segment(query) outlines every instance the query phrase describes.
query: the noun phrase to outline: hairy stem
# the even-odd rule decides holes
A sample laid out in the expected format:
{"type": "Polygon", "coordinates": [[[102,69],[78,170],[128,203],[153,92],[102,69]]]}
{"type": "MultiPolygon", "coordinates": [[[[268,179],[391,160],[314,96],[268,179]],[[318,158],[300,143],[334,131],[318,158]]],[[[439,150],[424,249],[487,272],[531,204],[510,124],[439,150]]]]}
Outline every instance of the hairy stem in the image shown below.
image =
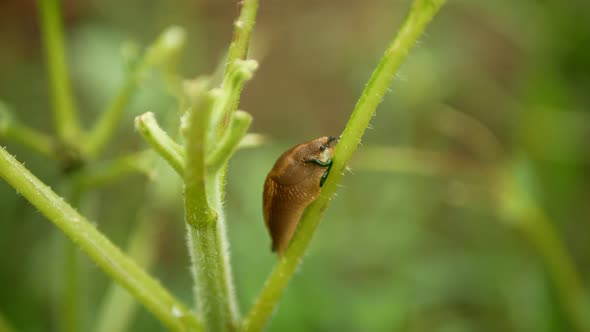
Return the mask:
{"type": "Polygon", "coordinates": [[[252,121],[252,116],[245,112],[241,111],[237,111],[233,114],[233,118],[230,127],[217,145],[217,148],[207,157],[207,165],[213,169],[219,169],[226,164],[237,148],[244,137],[252,121]]]}
{"type": "MultiPolygon", "coordinates": [[[[232,69],[237,60],[245,60],[247,57],[252,33],[255,23],[259,1],[257,0],[243,0],[241,3],[241,9],[239,17],[234,23],[233,39],[228,52],[228,56],[222,88],[231,83],[232,69]]],[[[235,88],[235,93],[231,95],[220,117],[220,126],[224,128],[228,127],[231,119],[231,113],[237,110],[243,86],[245,81],[238,82],[235,88]]]]}
{"type": "Polygon", "coordinates": [[[240,60],[238,59],[231,64],[226,74],[221,88],[215,90],[217,97],[212,113],[212,127],[216,130],[212,130],[208,138],[213,141],[221,138],[228,130],[233,112],[236,110],[237,105],[243,86],[246,81],[251,79],[259,64],[254,60],[240,60]]]}
{"type": "Polygon", "coordinates": [[[206,331],[231,331],[235,329],[237,319],[235,310],[236,306],[232,290],[227,284],[230,279],[229,259],[225,251],[223,228],[220,224],[221,207],[214,204],[220,188],[214,176],[207,176],[205,164],[205,156],[207,148],[206,139],[214,98],[207,90],[207,84],[196,82],[189,93],[192,105],[184,116],[182,123],[182,132],[185,142],[186,167],[184,173],[185,216],[187,224],[189,252],[192,262],[195,285],[195,296],[198,312],[203,318],[206,331]],[[220,210],[213,210],[218,206],[220,210]]]}
{"type": "Polygon", "coordinates": [[[228,72],[231,65],[238,59],[246,59],[250,43],[252,33],[255,23],[259,2],[258,0],[243,0],[241,3],[241,8],[239,17],[234,23],[234,27],[233,38],[229,49],[226,69],[226,73],[228,72]]]}
{"type": "Polygon", "coordinates": [[[172,331],[187,331],[202,330],[199,322],[190,310],[177,300],[155,280],[152,278],[101,233],[87,220],[68,204],[64,200],[38,179],[4,149],[0,147],[0,176],[15,189],[60,229],[103,269],[109,276],[124,287],[172,331]]]}
{"type": "Polygon", "coordinates": [[[308,207],[301,220],[297,231],[283,257],[278,259],[260,294],[244,322],[243,331],[261,331],[271,315],[291,277],[300,263],[304,253],[343,175],[344,170],[356,149],[378,105],[383,98],[399,67],[430,21],[438,11],[445,1],[441,0],[415,0],[405,21],[377,66],[356,105],[337,146],[333,161],[332,171],[323,187],[320,197],[308,207]]]}
{"type": "MultiPolygon", "coordinates": [[[[95,332],[120,332],[129,331],[132,320],[137,308],[135,299],[130,295],[128,291],[113,282],[107,291],[102,305],[97,315],[95,332]]],[[[128,251],[128,254],[146,269],[150,269],[155,261],[157,248],[154,244],[157,240],[158,230],[159,227],[157,219],[146,214],[139,220],[139,223],[131,238],[128,251]]]]}
{"type": "Polygon", "coordinates": [[[185,146],[186,166],[184,171],[185,193],[185,201],[189,201],[192,204],[185,204],[187,223],[192,226],[196,227],[214,222],[216,218],[215,211],[210,210],[207,194],[205,178],[206,173],[205,164],[206,142],[205,140],[207,128],[213,102],[213,98],[206,91],[206,86],[200,86],[193,96],[193,105],[184,116],[182,120],[182,133],[186,142],[185,146]]]}
{"type": "MultiPolygon", "coordinates": [[[[239,312],[234,290],[229,255],[229,245],[226,232],[222,206],[225,190],[225,177],[227,161],[235,150],[241,137],[245,134],[250,121],[245,113],[238,115],[233,124],[238,127],[229,128],[232,115],[237,109],[242,89],[246,80],[250,79],[258,64],[254,61],[239,61],[246,59],[258,8],[258,0],[242,0],[239,18],[234,22],[234,35],[228,54],[224,77],[216,103],[216,108],[213,112],[209,127],[205,137],[212,142],[221,139],[221,145],[215,151],[211,151],[205,147],[204,153],[211,153],[212,158],[207,160],[209,167],[207,171],[211,204],[218,214],[218,218],[214,224],[215,234],[210,233],[210,241],[213,246],[208,248],[211,252],[208,261],[212,262],[212,267],[217,268],[220,285],[218,285],[222,303],[219,309],[224,310],[222,320],[217,322],[220,331],[227,330],[235,330],[238,324],[239,312]]],[[[190,150],[187,146],[187,159],[190,150]]],[[[196,278],[196,286],[200,287],[199,283],[196,278]]],[[[191,241],[194,246],[196,238],[191,241]]],[[[208,271],[204,269],[201,273],[208,271]]]]}
{"type": "Polygon", "coordinates": [[[39,0],[41,26],[43,34],[45,48],[46,60],[48,66],[49,80],[54,118],[54,122],[58,136],[64,142],[75,145],[80,130],[78,116],[75,108],[69,75],[67,67],[64,42],[59,0],[39,0]]]}

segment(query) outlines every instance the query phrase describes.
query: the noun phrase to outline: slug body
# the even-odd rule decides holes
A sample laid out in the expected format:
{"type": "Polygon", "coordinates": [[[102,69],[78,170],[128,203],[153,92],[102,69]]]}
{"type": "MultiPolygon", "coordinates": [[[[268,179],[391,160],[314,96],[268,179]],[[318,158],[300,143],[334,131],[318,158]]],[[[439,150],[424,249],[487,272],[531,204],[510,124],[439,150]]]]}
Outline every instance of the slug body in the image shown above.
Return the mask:
{"type": "Polygon", "coordinates": [[[305,208],[317,198],[331,167],[334,148],[329,145],[336,138],[324,136],[296,146],[283,153],[276,162],[266,178],[263,195],[263,211],[266,225],[272,239],[272,250],[282,255],[293,235],[305,208]]]}

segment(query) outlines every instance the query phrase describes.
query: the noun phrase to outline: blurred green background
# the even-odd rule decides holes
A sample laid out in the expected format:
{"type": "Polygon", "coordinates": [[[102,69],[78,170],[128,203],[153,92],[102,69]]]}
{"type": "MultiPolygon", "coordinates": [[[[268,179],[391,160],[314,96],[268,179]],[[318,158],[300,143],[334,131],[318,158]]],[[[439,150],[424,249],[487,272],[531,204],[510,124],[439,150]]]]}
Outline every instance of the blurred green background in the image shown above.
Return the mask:
{"type": "MultiPolygon", "coordinates": [[[[572,299],[589,297],[584,288],[570,285],[566,299],[555,277],[560,268],[551,265],[552,251],[535,241],[535,233],[558,237],[575,267],[575,280],[590,284],[590,1],[491,1],[449,0],[413,50],[380,107],[316,235],[303,264],[294,277],[270,323],[268,331],[424,331],[435,332],[492,331],[576,331],[570,308],[584,308],[572,299]],[[496,202],[498,179],[488,176],[490,167],[505,173],[518,184],[521,195],[501,197],[505,202],[532,201],[545,224],[537,225],[535,217],[524,227],[496,202]]],[[[340,134],[367,79],[409,7],[410,1],[261,1],[251,54],[261,64],[252,81],[247,84],[240,107],[255,117],[251,131],[270,137],[263,146],[239,151],[230,163],[226,202],[233,268],[242,312],[248,311],[276,259],[272,254],[261,211],[262,184],[275,159],[288,147],[324,135],[340,134]]],[[[212,73],[227,49],[238,8],[235,1],[202,0],[198,1],[68,1],[64,2],[67,54],[77,105],[87,128],[117,92],[125,77],[125,54],[133,45],[146,46],[171,24],[183,27],[188,34],[179,72],[186,77],[212,73]]],[[[62,331],[65,237],[5,182],[0,182],[0,315],[20,331],[62,331]]],[[[79,209],[119,246],[125,247],[138,224],[152,225],[154,234],[149,243],[154,260],[151,271],[184,302],[192,303],[192,285],[185,242],[180,182],[166,166],[158,166],[152,176],[133,175],[83,194],[79,209]]],[[[0,2],[0,100],[11,107],[19,121],[48,133],[53,132],[47,77],[36,5],[33,1],[5,0],[0,2]]],[[[144,149],[146,145],[133,127],[133,117],[151,110],[172,134],[177,132],[177,106],[158,72],[153,71],[143,80],[104,159],[144,149]]],[[[94,328],[109,279],[84,256],[79,267],[80,331],[94,328]]],[[[65,194],[67,180],[57,163],[1,137],[0,144],[53,189],[65,194]]],[[[129,329],[135,331],[164,330],[160,323],[141,306],[129,329]]]]}

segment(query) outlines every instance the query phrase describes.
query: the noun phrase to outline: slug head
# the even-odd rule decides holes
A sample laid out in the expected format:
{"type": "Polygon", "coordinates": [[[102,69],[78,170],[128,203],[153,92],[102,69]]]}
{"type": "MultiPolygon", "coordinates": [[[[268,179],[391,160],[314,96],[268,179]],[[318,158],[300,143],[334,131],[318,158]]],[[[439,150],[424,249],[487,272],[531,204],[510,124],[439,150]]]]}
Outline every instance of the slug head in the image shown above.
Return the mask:
{"type": "Polygon", "coordinates": [[[295,155],[294,157],[298,160],[302,160],[306,162],[314,161],[327,162],[331,159],[334,153],[334,147],[330,144],[337,139],[333,136],[323,136],[309,142],[301,144],[298,149],[295,149],[295,155]]]}

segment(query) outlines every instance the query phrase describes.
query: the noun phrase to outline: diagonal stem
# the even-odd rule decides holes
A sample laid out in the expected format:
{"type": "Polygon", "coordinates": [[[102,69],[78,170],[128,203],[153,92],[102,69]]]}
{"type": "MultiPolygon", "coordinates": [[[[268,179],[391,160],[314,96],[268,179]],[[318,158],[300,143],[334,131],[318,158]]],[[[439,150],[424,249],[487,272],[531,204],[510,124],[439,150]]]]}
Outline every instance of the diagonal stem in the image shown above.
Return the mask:
{"type": "Polygon", "coordinates": [[[196,331],[201,330],[201,325],[192,312],[176,299],[163,287],[143,270],[131,259],[97,230],[95,226],[82,216],[59,196],[30,172],[4,149],[0,147],[0,176],[14,188],[71,239],[111,277],[125,288],[172,331],[196,331]]]}
{"type": "Polygon", "coordinates": [[[400,29],[378,64],[355,107],[337,146],[333,162],[332,170],[322,190],[320,197],[308,207],[301,220],[297,231],[289,246],[282,257],[277,261],[260,294],[243,323],[243,331],[261,331],[270,317],[291,277],[300,263],[307,247],[331,199],[335,192],[349,161],[356,150],[367,127],[378,105],[382,100],[398,69],[428,24],[446,0],[415,0],[408,15],[400,29]]]}
{"type": "MultiPolygon", "coordinates": [[[[94,332],[121,332],[130,330],[130,326],[137,311],[137,303],[127,291],[113,282],[106,292],[103,302],[98,311],[94,332]]],[[[154,215],[156,211],[147,207],[138,221],[138,225],[132,235],[127,253],[146,269],[150,270],[153,266],[156,260],[157,253],[157,246],[153,245],[157,242],[158,232],[161,225],[154,215]]]]}

